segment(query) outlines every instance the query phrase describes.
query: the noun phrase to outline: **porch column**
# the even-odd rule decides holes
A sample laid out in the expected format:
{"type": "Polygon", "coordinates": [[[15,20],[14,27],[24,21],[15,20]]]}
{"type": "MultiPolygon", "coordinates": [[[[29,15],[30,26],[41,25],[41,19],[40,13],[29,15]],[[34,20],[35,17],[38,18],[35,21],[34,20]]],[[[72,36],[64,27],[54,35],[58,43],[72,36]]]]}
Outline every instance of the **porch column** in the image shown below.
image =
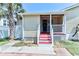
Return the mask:
{"type": "Polygon", "coordinates": [[[54,46],[53,37],[53,33],[52,22],[52,17],[51,16],[52,16],[50,12],[50,32],[52,42],[52,46],[54,46]]]}
{"type": "Polygon", "coordinates": [[[51,17],[51,12],[50,15],[50,27],[52,25],[51,20],[52,22],[51,17]]]}
{"type": "Polygon", "coordinates": [[[52,50],[53,55],[57,55],[56,54],[54,51],[54,44],[53,33],[53,29],[51,25],[52,25],[52,20],[51,16],[52,16],[50,12],[50,32],[52,43],[51,47],[53,47],[52,50]]]}

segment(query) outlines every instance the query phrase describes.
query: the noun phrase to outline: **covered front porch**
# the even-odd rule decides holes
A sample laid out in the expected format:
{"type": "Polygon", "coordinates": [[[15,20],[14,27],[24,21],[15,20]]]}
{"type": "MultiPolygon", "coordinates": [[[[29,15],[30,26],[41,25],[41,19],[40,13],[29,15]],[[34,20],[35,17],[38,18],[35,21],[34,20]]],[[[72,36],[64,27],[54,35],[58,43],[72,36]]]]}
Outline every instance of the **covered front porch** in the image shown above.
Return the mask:
{"type": "Polygon", "coordinates": [[[37,37],[39,42],[37,43],[40,44],[51,44],[51,42],[53,46],[53,40],[55,40],[54,35],[56,37],[65,35],[65,27],[64,14],[48,14],[50,15],[46,14],[48,15],[40,15],[40,23],[38,27],[38,37],[37,37]]]}
{"type": "Polygon", "coordinates": [[[52,26],[54,34],[65,34],[65,25],[64,14],[53,14],[49,15],[40,15],[40,33],[45,32],[46,32],[50,33],[50,26],[52,26]]]}

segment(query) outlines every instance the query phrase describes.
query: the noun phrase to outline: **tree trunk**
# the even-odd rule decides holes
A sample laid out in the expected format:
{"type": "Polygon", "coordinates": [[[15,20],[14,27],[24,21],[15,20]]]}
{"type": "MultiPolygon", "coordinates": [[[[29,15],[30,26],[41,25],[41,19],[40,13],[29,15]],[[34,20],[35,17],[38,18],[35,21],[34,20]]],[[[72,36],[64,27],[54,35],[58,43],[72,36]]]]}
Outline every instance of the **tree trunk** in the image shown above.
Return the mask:
{"type": "Polygon", "coordinates": [[[9,23],[9,27],[10,37],[9,35],[10,40],[14,40],[14,36],[15,24],[13,16],[13,12],[12,3],[9,3],[8,6],[8,17],[9,23]]]}

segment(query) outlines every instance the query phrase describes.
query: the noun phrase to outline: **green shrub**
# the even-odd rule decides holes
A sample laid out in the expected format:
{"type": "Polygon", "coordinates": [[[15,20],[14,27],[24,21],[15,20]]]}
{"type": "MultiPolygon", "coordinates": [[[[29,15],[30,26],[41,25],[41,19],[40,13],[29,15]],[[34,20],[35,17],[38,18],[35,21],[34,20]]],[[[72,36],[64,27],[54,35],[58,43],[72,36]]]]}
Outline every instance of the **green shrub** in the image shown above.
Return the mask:
{"type": "Polygon", "coordinates": [[[11,39],[8,37],[3,38],[6,40],[7,40],[11,39]]]}
{"type": "Polygon", "coordinates": [[[9,40],[9,37],[4,37],[6,38],[0,38],[0,42],[1,41],[9,40]]]}
{"type": "Polygon", "coordinates": [[[4,41],[4,39],[0,39],[0,42],[4,41]]]}

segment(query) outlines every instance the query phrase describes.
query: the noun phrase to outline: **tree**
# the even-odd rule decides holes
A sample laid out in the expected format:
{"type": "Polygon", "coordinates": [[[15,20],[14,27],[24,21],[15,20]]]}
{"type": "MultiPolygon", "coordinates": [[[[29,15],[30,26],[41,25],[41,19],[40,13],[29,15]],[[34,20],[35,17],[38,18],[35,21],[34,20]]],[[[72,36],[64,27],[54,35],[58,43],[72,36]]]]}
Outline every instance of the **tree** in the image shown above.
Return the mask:
{"type": "Polygon", "coordinates": [[[18,17],[22,17],[18,15],[18,13],[22,13],[26,11],[22,8],[22,4],[18,3],[10,3],[6,4],[2,3],[0,5],[0,17],[5,17],[3,16],[7,17],[8,21],[9,19],[9,24],[10,36],[9,35],[10,40],[14,40],[14,36],[15,24],[15,19],[13,18],[17,18],[18,20],[18,17]]]}

